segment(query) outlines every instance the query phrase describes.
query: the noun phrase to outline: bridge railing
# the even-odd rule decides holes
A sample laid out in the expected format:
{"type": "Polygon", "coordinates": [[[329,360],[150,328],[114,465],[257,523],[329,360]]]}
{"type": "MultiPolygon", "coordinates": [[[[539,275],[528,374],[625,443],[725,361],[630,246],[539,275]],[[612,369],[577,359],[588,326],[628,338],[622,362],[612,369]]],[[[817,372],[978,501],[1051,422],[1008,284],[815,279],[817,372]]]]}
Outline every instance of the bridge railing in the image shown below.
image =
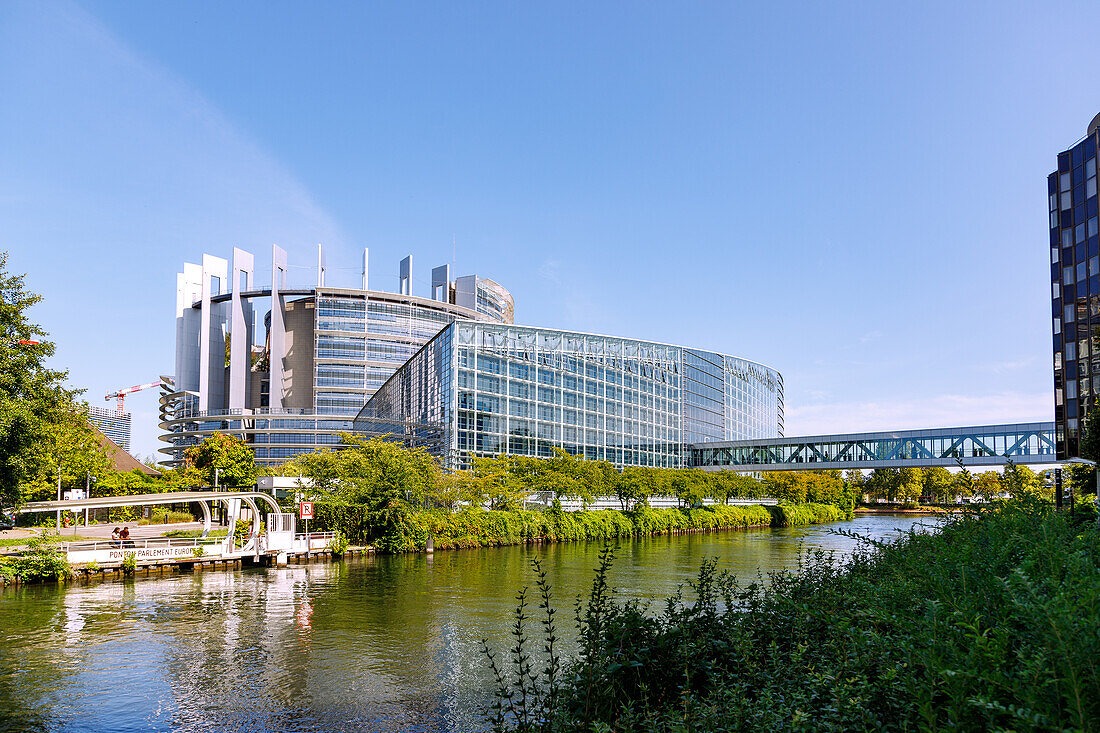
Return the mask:
{"type": "Polygon", "coordinates": [[[61,543],[64,551],[74,551],[112,549],[124,549],[128,550],[145,549],[152,547],[191,547],[216,545],[225,543],[225,537],[189,538],[157,537],[153,538],[120,540],[107,539],[97,540],[86,540],[61,543]]]}
{"type": "Polygon", "coordinates": [[[332,544],[336,536],[336,532],[311,532],[307,534],[303,533],[299,533],[295,535],[294,551],[298,552],[315,551],[328,549],[332,544]]]}
{"type": "Polygon", "coordinates": [[[1056,458],[1054,423],[1025,424],[947,428],[925,430],[794,437],[700,443],[691,446],[689,460],[692,466],[714,469],[744,467],[773,468],[777,470],[805,468],[867,468],[916,466],[991,465],[1008,463],[1037,464],[1054,462],[1056,458]]]}

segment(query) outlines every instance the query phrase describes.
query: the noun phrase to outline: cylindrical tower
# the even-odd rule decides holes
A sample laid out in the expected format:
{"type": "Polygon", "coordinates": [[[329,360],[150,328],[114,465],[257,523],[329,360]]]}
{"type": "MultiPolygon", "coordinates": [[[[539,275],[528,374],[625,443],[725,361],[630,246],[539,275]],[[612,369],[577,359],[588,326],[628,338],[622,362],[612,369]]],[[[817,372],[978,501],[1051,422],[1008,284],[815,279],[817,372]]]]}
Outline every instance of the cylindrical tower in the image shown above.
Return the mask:
{"type": "MultiPolygon", "coordinates": [[[[472,274],[450,282],[448,266],[433,269],[432,298],[412,295],[411,256],[400,263],[400,293],[324,286],[323,254],[316,288],[291,289],[286,286],[286,253],[274,248],[272,288],[251,288],[251,255],[235,249],[232,279],[225,260],[204,255],[203,266],[187,265],[178,277],[176,370],[179,376],[161,398],[161,426],[167,465],[180,465],[185,450],[216,431],[239,435],[252,446],[258,463],[277,463],[321,447],[339,445],[341,432],[352,430],[352,418],[394,371],[447,324],[459,319],[511,324],[514,311],[512,295],[496,282],[472,274]],[[264,338],[253,340],[252,312],[266,312],[262,325],[264,338]]],[[[366,282],[366,257],[364,253],[364,286],[366,282]]]]}

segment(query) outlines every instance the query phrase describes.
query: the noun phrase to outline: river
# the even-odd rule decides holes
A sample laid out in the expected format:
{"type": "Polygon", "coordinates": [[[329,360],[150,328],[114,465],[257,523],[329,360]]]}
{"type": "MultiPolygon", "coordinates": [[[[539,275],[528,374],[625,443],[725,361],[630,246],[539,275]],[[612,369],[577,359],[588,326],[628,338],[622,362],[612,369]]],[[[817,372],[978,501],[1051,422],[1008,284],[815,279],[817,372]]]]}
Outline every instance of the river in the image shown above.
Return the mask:
{"type": "MultiPolygon", "coordinates": [[[[563,632],[571,631],[573,600],[588,589],[601,545],[570,543],[358,559],[285,568],[203,572],[137,580],[18,587],[0,590],[0,730],[102,731],[203,730],[323,731],[468,730],[476,726],[488,685],[481,638],[499,651],[506,648],[516,590],[532,581],[530,560],[541,559],[552,583],[563,632]]],[[[745,583],[772,570],[796,568],[800,550],[821,549],[844,556],[857,542],[834,532],[839,529],[882,540],[916,524],[936,522],[928,517],[875,515],[833,525],[661,537],[620,543],[610,582],[619,593],[660,602],[696,573],[702,560],[711,557],[745,583]]]]}

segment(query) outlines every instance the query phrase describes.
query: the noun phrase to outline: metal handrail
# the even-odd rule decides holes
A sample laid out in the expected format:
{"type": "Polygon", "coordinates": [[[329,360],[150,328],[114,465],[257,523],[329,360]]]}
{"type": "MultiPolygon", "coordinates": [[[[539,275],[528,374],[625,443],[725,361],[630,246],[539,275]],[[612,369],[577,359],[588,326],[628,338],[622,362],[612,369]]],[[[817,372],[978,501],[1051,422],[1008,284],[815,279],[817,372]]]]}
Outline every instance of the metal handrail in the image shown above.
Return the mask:
{"type": "Polygon", "coordinates": [[[62,542],[62,549],[67,552],[72,551],[110,549],[147,549],[151,547],[178,547],[221,544],[225,542],[225,537],[209,538],[175,538],[159,537],[155,538],[120,540],[111,539],[84,541],[62,542]]]}

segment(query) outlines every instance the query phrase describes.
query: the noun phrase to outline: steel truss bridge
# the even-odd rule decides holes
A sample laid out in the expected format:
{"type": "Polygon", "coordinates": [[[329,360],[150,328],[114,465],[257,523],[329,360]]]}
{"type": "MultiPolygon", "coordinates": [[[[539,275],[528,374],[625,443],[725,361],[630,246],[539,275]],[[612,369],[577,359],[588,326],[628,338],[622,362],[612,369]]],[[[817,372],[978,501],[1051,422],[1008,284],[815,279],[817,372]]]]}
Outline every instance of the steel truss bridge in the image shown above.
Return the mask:
{"type": "Polygon", "coordinates": [[[699,443],[689,446],[690,466],[715,471],[862,469],[941,466],[954,467],[961,463],[966,466],[1002,465],[1011,462],[1017,464],[1055,464],[1055,422],[1033,423],[777,438],[699,443]]]}

